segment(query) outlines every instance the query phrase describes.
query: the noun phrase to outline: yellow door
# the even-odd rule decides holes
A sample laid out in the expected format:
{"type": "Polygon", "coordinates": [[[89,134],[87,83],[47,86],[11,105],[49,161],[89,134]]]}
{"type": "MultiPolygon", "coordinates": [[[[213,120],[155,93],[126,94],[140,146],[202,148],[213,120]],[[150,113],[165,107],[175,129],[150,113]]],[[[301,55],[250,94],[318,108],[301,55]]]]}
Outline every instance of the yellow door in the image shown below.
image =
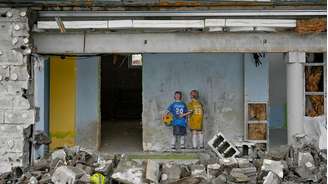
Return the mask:
{"type": "Polygon", "coordinates": [[[51,140],[50,149],[52,150],[59,147],[67,146],[71,146],[75,144],[75,114],[76,84],[76,57],[67,57],[63,58],[59,56],[51,56],[50,59],[50,118],[49,127],[51,140]]]}

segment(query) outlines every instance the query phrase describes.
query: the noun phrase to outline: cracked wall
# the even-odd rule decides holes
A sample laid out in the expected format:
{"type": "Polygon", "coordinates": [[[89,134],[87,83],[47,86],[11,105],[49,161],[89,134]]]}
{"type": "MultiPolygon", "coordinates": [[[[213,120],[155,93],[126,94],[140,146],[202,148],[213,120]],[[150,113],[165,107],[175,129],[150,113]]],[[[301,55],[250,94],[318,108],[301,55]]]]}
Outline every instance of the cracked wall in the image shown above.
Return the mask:
{"type": "Polygon", "coordinates": [[[26,9],[20,9],[0,8],[0,173],[10,171],[11,167],[26,165],[29,159],[29,144],[28,139],[31,135],[32,130],[30,125],[34,123],[35,115],[35,111],[33,110],[31,85],[30,72],[29,55],[31,52],[28,21],[26,9]]]}

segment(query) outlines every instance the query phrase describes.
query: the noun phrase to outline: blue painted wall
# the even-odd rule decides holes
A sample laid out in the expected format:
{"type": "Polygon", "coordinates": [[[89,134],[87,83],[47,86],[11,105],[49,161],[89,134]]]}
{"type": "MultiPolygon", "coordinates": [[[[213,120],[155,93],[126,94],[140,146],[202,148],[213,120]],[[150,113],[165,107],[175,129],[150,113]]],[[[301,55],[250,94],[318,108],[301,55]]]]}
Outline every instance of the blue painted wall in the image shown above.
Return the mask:
{"type": "MultiPolygon", "coordinates": [[[[35,122],[35,130],[45,131],[43,132],[48,133],[49,131],[49,60],[45,57],[44,56],[44,60],[36,63],[34,65],[34,90],[35,106],[40,108],[39,109],[39,117],[38,121],[35,122]]],[[[43,145],[36,148],[34,155],[34,158],[39,158],[43,157],[49,147],[43,145]]]]}
{"type": "Polygon", "coordinates": [[[100,104],[99,99],[100,91],[100,74],[99,76],[100,58],[98,57],[81,57],[77,59],[77,86],[76,114],[76,141],[77,145],[88,148],[92,149],[96,149],[97,143],[97,124],[100,123],[100,104]]]}
{"type": "Polygon", "coordinates": [[[268,91],[269,93],[269,59],[266,55],[265,57],[260,59],[260,60],[262,64],[256,66],[254,61],[253,54],[245,54],[244,57],[245,57],[244,61],[245,81],[245,97],[246,101],[257,101],[261,102],[264,101],[268,102],[269,96],[268,91]]]}
{"type": "Polygon", "coordinates": [[[270,128],[286,128],[287,123],[286,112],[286,104],[287,100],[286,93],[286,62],[283,57],[283,53],[270,53],[268,54],[267,54],[270,61],[269,80],[270,88],[269,86],[270,116],[270,128]]]}
{"type": "MultiPolygon", "coordinates": [[[[144,54],[143,73],[143,146],[144,150],[165,150],[169,148],[169,142],[172,135],[172,130],[161,123],[161,117],[167,107],[173,100],[173,93],[177,90],[182,90],[184,97],[184,101],[188,101],[188,95],[191,89],[197,89],[200,93],[200,100],[204,103],[205,110],[204,129],[206,142],[219,131],[223,132],[227,137],[235,140],[243,137],[244,124],[243,119],[244,110],[243,101],[244,88],[243,85],[243,54],[229,53],[204,53],[200,54],[144,54]]],[[[191,146],[190,132],[188,132],[187,142],[187,146],[191,146]]]]}

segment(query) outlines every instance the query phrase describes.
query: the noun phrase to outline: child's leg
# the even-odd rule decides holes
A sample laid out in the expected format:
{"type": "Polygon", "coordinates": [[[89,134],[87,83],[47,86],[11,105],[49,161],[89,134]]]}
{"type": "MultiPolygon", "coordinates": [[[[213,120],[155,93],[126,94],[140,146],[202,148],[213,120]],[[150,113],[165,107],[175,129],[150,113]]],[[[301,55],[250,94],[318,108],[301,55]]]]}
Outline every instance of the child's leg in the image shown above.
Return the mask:
{"type": "Polygon", "coordinates": [[[183,149],[185,148],[185,137],[186,136],[182,135],[180,137],[180,148],[183,149]]]}
{"type": "Polygon", "coordinates": [[[197,147],[197,134],[196,130],[192,130],[192,145],[195,150],[197,147]]]}
{"type": "Polygon", "coordinates": [[[200,148],[204,148],[204,139],[203,132],[202,131],[198,131],[199,143],[200,148]]]}
{"type": "Polygon", "coordinates": [[[175,135],[173,135],[171,139],[171,149],[175,149],[176,147],[176,142],[177,136],[175,135]]]}

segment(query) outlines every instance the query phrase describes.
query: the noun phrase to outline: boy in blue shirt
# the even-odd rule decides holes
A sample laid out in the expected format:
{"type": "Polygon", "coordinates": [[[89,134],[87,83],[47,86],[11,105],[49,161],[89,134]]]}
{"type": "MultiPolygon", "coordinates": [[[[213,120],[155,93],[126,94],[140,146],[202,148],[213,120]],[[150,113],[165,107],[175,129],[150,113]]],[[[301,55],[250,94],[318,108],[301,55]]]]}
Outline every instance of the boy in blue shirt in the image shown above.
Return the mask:
{"type": "Polygon", "coordinates": [[[173,115],[173,119],[172,123],[173,127],[173,136],[171,142],[171,149],[176,149],[176,141],[180,139],[180,148],[183,149],[185,148],[185,137],[186,133],[187,117],[189,114],[187,107],[185,103],[181,101],[182,99],[182,94],[180,91],[176,91],[174,94],[175,103],[174,101],[167,109],[167,114],[170,113],[173,115]]]}

